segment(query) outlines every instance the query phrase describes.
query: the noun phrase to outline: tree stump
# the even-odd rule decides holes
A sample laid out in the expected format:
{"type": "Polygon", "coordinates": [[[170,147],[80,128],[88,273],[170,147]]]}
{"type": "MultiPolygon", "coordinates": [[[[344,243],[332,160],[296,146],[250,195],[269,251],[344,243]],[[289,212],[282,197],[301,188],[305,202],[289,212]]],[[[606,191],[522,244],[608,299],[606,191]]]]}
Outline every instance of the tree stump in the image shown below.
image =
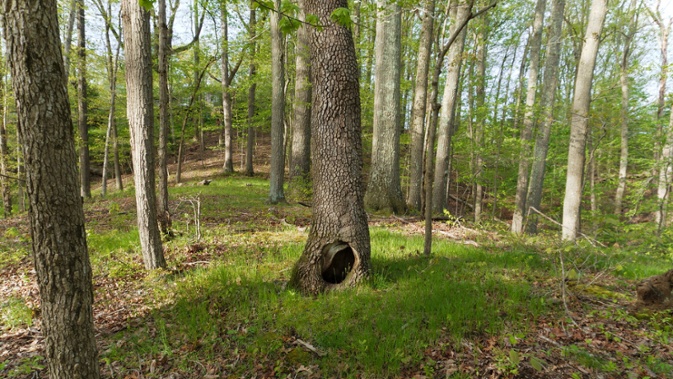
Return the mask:
{"type": "Polygon", "coordinates": [[[648,278],[640,282],[637,286],[637,305],[651,308],[664,309],[673,308],[673,297],[672,293],[673,285],[673,270],[669,270],[668,272],[648,278]]]}

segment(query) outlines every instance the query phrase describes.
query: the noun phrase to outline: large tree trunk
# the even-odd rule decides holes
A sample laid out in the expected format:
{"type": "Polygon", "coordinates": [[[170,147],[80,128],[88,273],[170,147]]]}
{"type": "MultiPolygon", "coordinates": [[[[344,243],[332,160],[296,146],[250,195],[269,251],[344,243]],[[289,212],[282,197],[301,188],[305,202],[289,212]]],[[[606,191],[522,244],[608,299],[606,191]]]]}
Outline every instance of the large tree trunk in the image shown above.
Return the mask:
{"type": "MultiPolygon", "coordinates": [[[[437,133],[437,154],[435,163],[434,176],[433,197],[432,202],[435,213],[441,213],[446,205],[447,184],[449,176],[449,161],[456,103],[458,99],[458,90],[462,58],[466,35],[466,28],[464,28],[457,37],[448,52],[447,65],[448,65],[437,133]]],[[[456,29],[470,17],[471,7],[465,0],[456,3],[455,23],[451,24],[450,29],[452,36],[456,29]]]]}
{"type": "Polygon", "coordinates": [[[80,147],[79,148],[79,163],[81,191],[81,196],[87,198],[91,198],[90,173],[90,163],[88,139],[88,127],[87,122],[88,114],[87,91],[86,68],[86,48],[85,25],[85,17],[84,0],[78,0],[78,7],[77,27],[78,31],[78,72],[77,85],[78,89],[77,93],[78,109],[78,126],[80,147]]]}
{"type": "Polygon", "coordinates": [[[149,12],[135,0],[122,0],[122,17],[125,40],[127,103],[127,115],[129,120],[137,212],[137,218],[141,245],[144,262],[147,269],[154,269],[167,266],[163,254],[157,219],[154,170],[153,127],[153,107],[151,57],[150,45],[151,41],[150,33],[149,12]]]}
{"type": "Polygon", "coordinates": [[[226,8],[226,2],[223,1],[221,7],[222,52],[221,63],[221,74],[222,96],[223,116],[224,138],[224,156],[223,171],[226,173],[234,173],[233,158],[232,127],[232,97],[230,92],[229,61],[228,22],[228,14],[226,8]]]}
{"type": "Polygon", "coordinates": [[[7,0],[2,2],[4,31],[7,44],[8,57],[17,105],[18,122],[26,164],[26,184],[30,205],[30,226],[35,267],[40,294],[43,331],[49,377],[55,379],[96,379],[100,377],[97,349],[94,333],[92,306],[93,299],[92,274],[87,249],[83,208],[77,171],[73,130],[60,45],[56,1],[20,2],[7,0]]]}
{"type": "MultiPolygon", "coordinates": [[[[310,68],[310,42],[308,26],[302,25],[297,32],[296,53],[296,68],[294,110],[294,121],[292,127],[292,138],[289,175],[292,187],[296,187],[299,193],[308,188],[310,177],[310,138],[311,120],[310,115],[311,91],[310,68]]],[[[305,18],[304,7],[305,0],[299,0],[300,11],[299,16],[302,20],[305,18]]]]}
{"type": "Polygon", "coordinates": [[[347,7],[347,0],[306,0],[306,11],[319,17],[322,29],[311,28],[311,51],[320,52],[312,55],[311,69],[313,81],[312,137],[313,164],[312,168],[314,193],[312,218],[310,232],[304,251],[293,271],[291,283],[304,293],[314,294],[329,290],[352,286],[364,279],[368,273],[370,261],[370,245],[368,225],[363,201],[361,128],[358,68],[352,37],[348,29],[333,22],[330,16],[335,8],[347,7]]]}
{"type": "Polygon", "coordinates": [[[376,211],[399,213],[405,212],[405,204],[401,190],[399,157],[400,121],[400,72],[401,24],[400,7],[389,0],[378,0],[377,25],[375,45],[376,55],[373,134],[371,166],[365,201],[367,208],[376,211]]]}
{"type": "MultiPolygon", "coordinates": [[[[540,105],[542,112],[540,117],[542,121],[535,144],[529,187],[529,192],[527,196],[528,205],[527,209],[540,208],[547,156],[553,120],[553,108],[558,81],[558,71],[560,58],[563,17],[565,6],[565,0],[553,0],[551,16],[551,24],[550,33],[547,40],[547,55],[544,72],[542,101],[540,105]]],[[[528,233],[537,233],[537,213],[527,211],[528,216],[526,229],[528,233]]]]}
{"type": "Polygon", "coordinates": [[[585,162],[585,151],[588,127],[592,80],[603,24],[607,11],[607,0],[593,0],[583,46],[576,77],[572,109],[571,131],[568,157],[566,185],[563,208],[562,239],[569,241],[574,241],[579,231],[583,174],[585,162]]]}
{"type": "Polygon", "coordinates": [[[249,14],[249,23],[250,56],[249,73],[248,73],[250,85],[248,92],[247,121],[247,125],[246,162],[245,172],[247,176],[254,176],[253,156],[255,139],[254,114],[255,116],[256,74],[256,70],[255,57],[257,48],[256,37],[256,10],[254,0],[251,0],[251,4],[249,14]]]}
{"type": "Polygon", "coordinates": [[[169,126],[170,119],[169,114],[168,61],[168,57],[170,53],[169,30],[168,30],[166,10],[166,0],[158,0],[158,67],[159,87],[159,134],[157,154],[158,164],[157,213],[160,228],[162,233],[166,234],[170,232],[171,220],[169,206],[168,179],[168,159],[167,155],[169,126]]]}
{"type": "Polygon", "coordinates": [[[272,106],[271,129],[270,185],[269,196],[269,203],[274,204],[285,201],[284,188],[285,153],[284,144],[284,117],[285,103],[284,86],[285,82],[284,77],[284,48],[283,37],[280,27],[280,14],[281,0],[274,0],[276,11],[270,13],[270,18],[272,57],[272,106]]]}
{"type": "Polygon", "coordinates": [[[411,137],[409,171],[409,188],[407,198],[407,207],[413,210],[420,210],[421,206],[423,174],[423,162],[424,140],[427,104],[428,84],[428,80],[433,38],[435,5],[435,0],[426,0],[421,32],[419,39],[419,48],[417,62],[410,131],[411,137]]]}
{"type": "Polygon", "coordinates": [[[533,29],[530,43],[531,47],[530,54],[530,63],[524,116],[523,127],[521,131],[521,142],[514,212],[512,220],[511,231],[516,234],[523,233],[524,218],[526,214],[526,197],[528,189],[530,159],[532,148],[532,139],[535,123],[535,114],[534,110],[537,88],[543,25],[546,4],[546,0],[537,0],[533,25],[533,29]]]}

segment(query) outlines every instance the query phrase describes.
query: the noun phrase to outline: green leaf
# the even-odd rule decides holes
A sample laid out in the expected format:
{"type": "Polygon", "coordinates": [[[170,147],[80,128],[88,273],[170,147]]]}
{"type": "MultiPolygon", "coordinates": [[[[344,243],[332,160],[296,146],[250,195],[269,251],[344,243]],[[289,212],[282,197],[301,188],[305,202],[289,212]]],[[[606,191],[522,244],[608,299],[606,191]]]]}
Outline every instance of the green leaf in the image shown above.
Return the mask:
{"type": "Polygon", "coordinates": [[[298,6],[294,3],[286,0],[281,3],[281,11],[283,14],[292,16],[296,15],[299,11],[300,10],[298,6]]]}
{"type": "Polygon", "coordinates": [[[279,24],[280,29],[284,34],[288,34],[293,32],[297,30],[301,25],[302,24],[298,21],[287,17],[283,17],[280,21],[280,26],[279,24]]]}
{"type": "Polygon", "coordinates": [[[274,5],[272,1],[264,0],[255,0],[253,3],[253,7],[257,8],[261,8],[260,7],[268,10],[271,9],[275,9],[274,5]]]}
{"type": "Polygon", "coordinates": [[[144,8],[149,11],[153,8],[153,5],[155,0],[139,0],[139,4],[144,8]]]}
{"type": "Polygon", "coordinates": [[[321,28],[320,21],[319,17],[314,14],[307,14],[306,17],[306,23],[307,23],[319,29],[320,30],[321,28]]]}
{"type": "Polygon", "coordinates": [[[530,365],[538,372],[543,371],[544,367],[544,362],[540,359],[534,356],[531,356],[529,360],[530,365]]]}
{"type": "Polygon", "coordinates": [[[520,362],[520,357],[517,351],[516,351],[512,349],[509,352],[510,363],[517,366],[520,362]]]}
{"type": "Polygon", "coordinates": [[[330,16],[332,20],[336,23],[349,29],[350,29],[352,25],[352,21],[350,17],[350,9],[342,7],[334,10],[330,16]]]}

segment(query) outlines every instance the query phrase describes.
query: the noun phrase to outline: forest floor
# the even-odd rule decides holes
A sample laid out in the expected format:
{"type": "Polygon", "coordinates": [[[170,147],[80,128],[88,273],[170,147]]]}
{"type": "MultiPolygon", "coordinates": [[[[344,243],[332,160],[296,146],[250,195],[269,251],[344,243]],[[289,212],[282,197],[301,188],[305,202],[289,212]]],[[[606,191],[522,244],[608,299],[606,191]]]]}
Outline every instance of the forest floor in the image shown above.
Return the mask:
{"type": "MultiPolygon", "coordinates": [[[[673,312],[648,312],[635,307],[635,285],[639,280],[671,269],[672,256],[645,248],[595,247],[585,240],[575,245],[560,244],[553,232],[530,238],[510,237],[503,222],[476,225],[460,220],[436,222],[433,256],[422,257],[423,223],[417,216],[370,216],[372,271],[370,278],[357,289],[305,298],[287,286],[292,267],[302,252],[310,219],[310,209],[297,203],[267,205],[268,183],[263,172],[253,177],[220,174],[220,151],[190,152],[185,166],[184,185],[170,187],[174,237],[163,241],[169,269],[152,272],[144,271],[137,239],[133,191],[113,192],[103,199],[98,192],[85,206],[95,294],[94,313],[102,377],[129,379],[152,378],[631,378],[673,378],[673,312]],[[207,177],[213,181],[207,187],[196,184],[207,177]]],[[[33,267],[26,214],[0,220],[0,378],[46,378],[37,284],[33,267]]]]}

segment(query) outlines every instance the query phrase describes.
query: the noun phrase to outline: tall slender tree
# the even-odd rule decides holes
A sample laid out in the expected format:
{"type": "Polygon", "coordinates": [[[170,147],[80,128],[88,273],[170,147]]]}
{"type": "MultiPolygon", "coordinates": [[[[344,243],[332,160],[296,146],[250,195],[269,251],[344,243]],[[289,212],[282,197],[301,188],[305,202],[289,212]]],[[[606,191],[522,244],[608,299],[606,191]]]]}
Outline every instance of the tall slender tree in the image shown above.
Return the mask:
{"type": "Polygon", "coordinates": [[[88,136],[88,104],[87,100],[86,45],[86,35],[85,6],[83,0],[78,0],[77,5],[77,19],[78,41],[77,92],[78,111],[79,151],[79,163],[80,173],[81,195],[86,198],[91,197],[90,173],[90,160],[88,136]]]}
{"type": "Polygon", "coordinates": [[[226,173],[234,173],[233,158],[233,140],[232,135],[233,131],[232,124],[232,97],[230,91],[231,81],[232,79],[229,73],[229,42],[228,13],[226,7],[226,1],[222,1],[220,8],[222,42],[221,73],[222,98],[224,143],[224,156],[223,171],[226,173]]]}
{"type": "Polygon", "coordinates": [[[375,45],[376,55],[374,101],[374,129],[373,134],[371,167],[367,189],[365,196],[365,205],[371,210],[398,213],[404,212],[405,204],[401,190],[399,157],[400,123],[400,80],[401,24],[400,7],[396,2],[388,0],[377,0],[377,24],[375,45]]]}
{"type": "MultiPolygon", "coordinates": [[[[7,99],[8,95],[6,86],[7,70],[4,59],[0,59],[0,100],[1,104],[0,105],[2,113],[0,121],[0,189],[3,207],[3,214],[5,218],[11,216],[12,212],[12,205],[11,190],[9,181],[8,170],[9,153],[7,135],[7,106],[8,102],[7,99]]],[[[4,50],[1,45],[0,50],[4,50]]]]}
{"type": "Polygon", "coordinates": [[[552,0],[551,23],[546,48],[547,55],[545,63],[543,83],[543,92],[540,107],[542,111],[540,118],[541,122],[535,144],[527,200],[528,204],[527,209],[528,214],[526,231],[531,234],[537,232],[537,213],[529,210],[540,208],[547,156],[553,122],[553,110],[558,83],[558,73],[562,39],[563,16],[565,9],[566,0],[552,0]]]}
{"type": "Polygon", "coordinates": [[[419,39],[419,47],[417,61],[410,131],[411,137],[409,168],[409,188],[407,196],[407,208],[415,210],[421,210],[421,197],[422,187],[424,142],[428,88],[428,80],[433,39],[435,12],[435,0],[426,0],[424,3],[421,32],[419,39]]]}
{"type": "Polygon", "coordinates": [[[534,108],[537,91],[543,23],[547,0],[537,0],[533,23],[533,27],[530,42],[530,63],[527,87],[523,127],[521,131],[521,148],[519,156],[519,163],[515,202],[515,207],[512,220],[511,231],[516,234],[521,234],[523,231],[524,219],[526,212],[527,193],[529,181],[529,175],[530,159],[532,148],[532,140],[535,122],[535,115],[534,108]]]}
{"type": "Polygon", "coordinates": [[[285,84],[284,74],[284,45],[283,34],[280,28],[281,12],[281,0],[274,0],[274,9],[271,13],[270,20],[271,33],[272,71],[272,106],[271,129],[271,151],[269,203],[274,204],[285,201],[284,188],[285,154],[284,135],[284,122],[285,100],[284,88],[285,84]]]}
{"type": "Polygon", "coordinates": [[[248,72],[248,78],[250,85],[248,90],[247,109],[247,141],[246,145],[245,172],[249,177],[254,175],[253,155],[255,140],[255,129],[254,124],[256,89],[256,73],[257,69],[255,59],[257,49],[256,20],[256,9],[254,5],[254,0],[251,0],[251,4],[249,14],[249,26],[248,31],[250,44],[249,45],[250,50],[249,55],[250,62],[248,72]]]}
{"type": "Polygon", "coordinates": [[[312,171],[314,195],[310,233],[303,253],[294,269],[291,282],[303,292],[314,294],[328,290],[352,286],[363,280],[369,272],[370,258],[370,239],[363,199],[362,166],[361,117],[357,61],[351,33],[347,28],[334,22],[330,16],[335,9],[347,6],[347,0],[306,0],[306,12],[318,16],[322,29],[311,28],[311,69],[313,81],[312,132],[313,162],[312,171]]]}
{"type": "Polygon", "coordinates": [[[122,0],[122,17],[125,40],[126,72],[127,104],[127,116],[129,120],[138,225],[141,245],[144,262],[147,269],[154,269],[166,266],[157,221],[154,168],[153,129],[153,103],[151,45],[149,13],[137,0],[122,0]]]}
{"type": "Polygon", "coordinates": [[[591,88],[593,80],[593,74],[603,25],[607,10],[607,0],[593,0],[592,3],[584,41],[577,70],[572,108],[571,131],[568,158],[566,184],[563,208],[562,239],[570,241],[574,241],[579,233],[581,204],[585,158],[585,151],[588,128],[591,97],[591,88]]]}
{"type": "Polygon", "coordinates": [[[7,45],[8,59],[17,106],[18,121],[26,164],[26,185],[30,206],[29,216],[33,255],[39,289],[42,324],[49,377],[55,379],[96,379],[100,377],[97,348],[95,340],[92,309],[93,297],[92,275],[87,248],[83,209],[76,167],[77,157],[75,152],[73,127],[67,91],[63,59],[60,44],[56,0],[32,2],[3,0],[2,24],[7,45]]]}

